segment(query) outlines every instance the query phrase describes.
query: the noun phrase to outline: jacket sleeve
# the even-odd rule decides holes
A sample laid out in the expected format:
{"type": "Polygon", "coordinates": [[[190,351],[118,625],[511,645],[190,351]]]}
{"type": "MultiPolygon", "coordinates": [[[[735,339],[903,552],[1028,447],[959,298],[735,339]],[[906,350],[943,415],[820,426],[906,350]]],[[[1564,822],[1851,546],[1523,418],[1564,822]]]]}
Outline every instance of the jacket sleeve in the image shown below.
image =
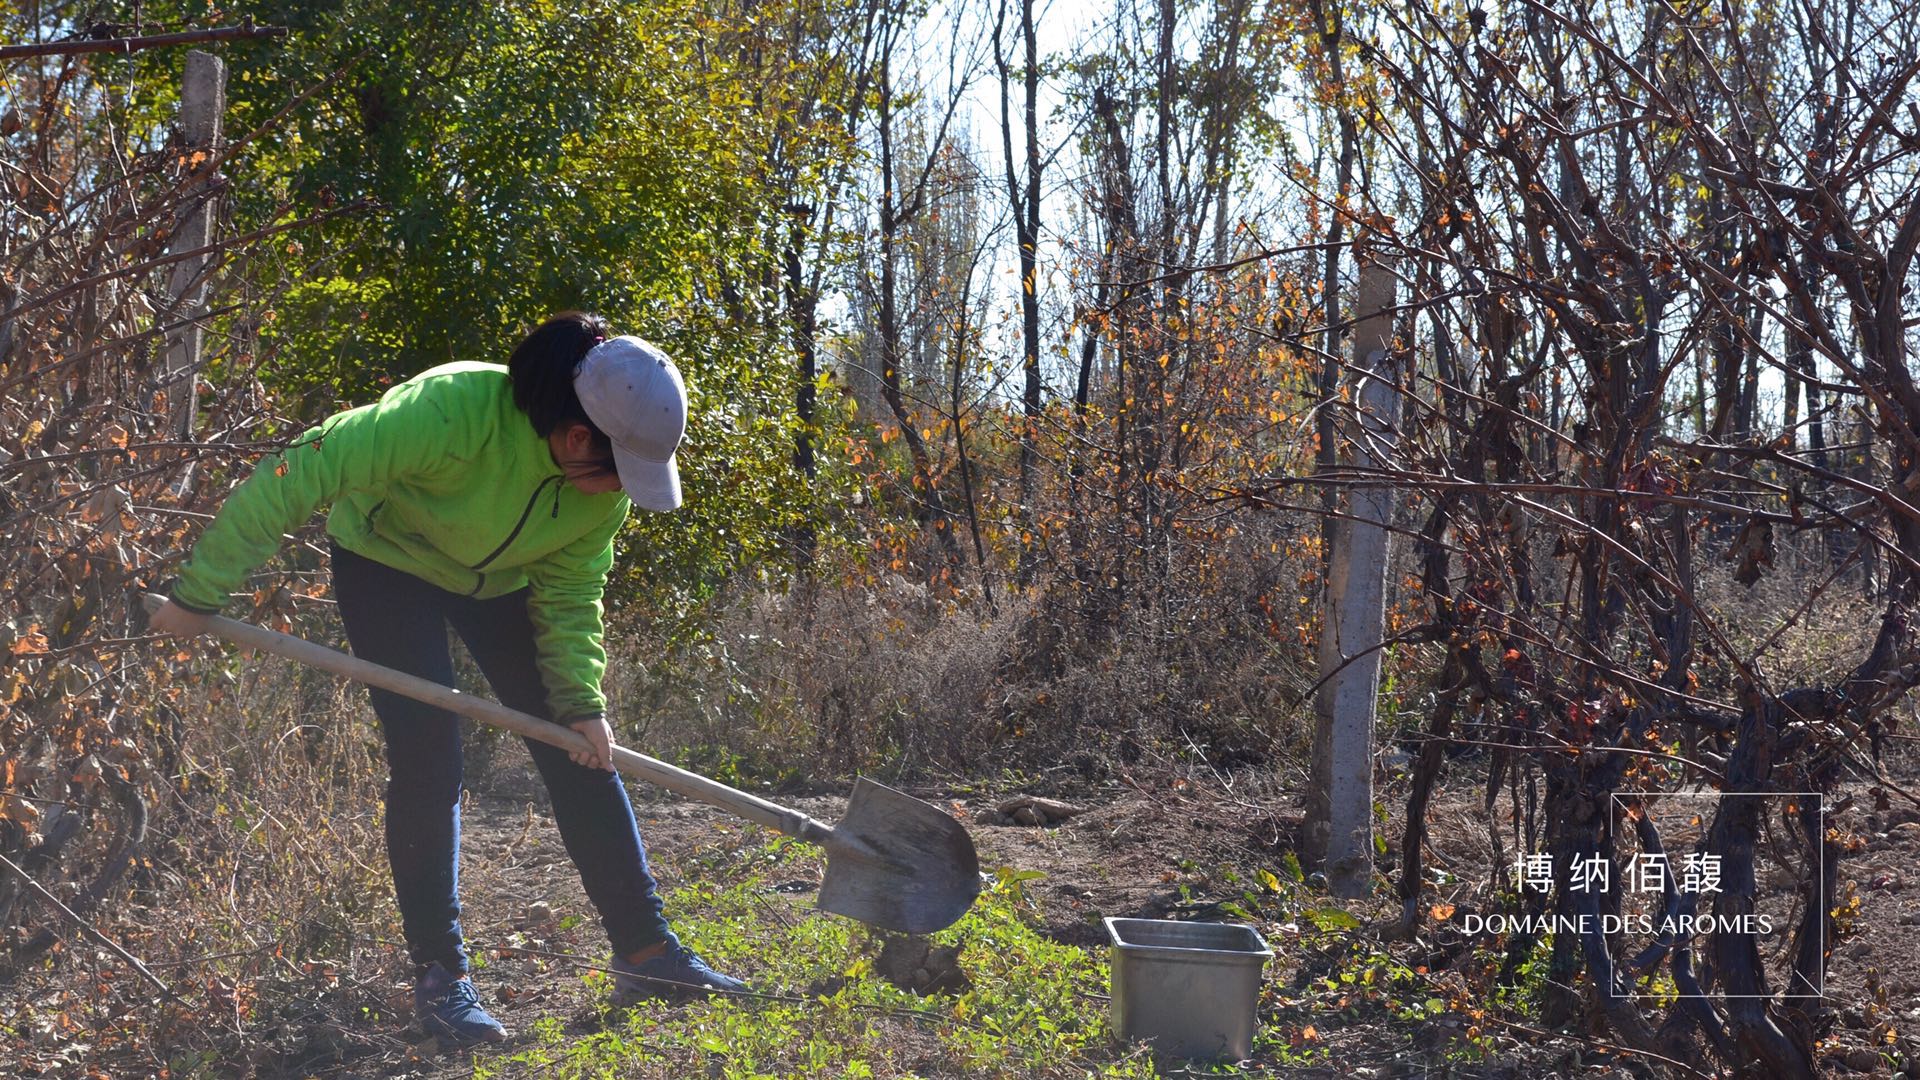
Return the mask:
{"type": "Polygon", "coordinates": [[[537,665],[547,692],[550,712],[556,721],[564,723],[604,714],[607,705],[600,685],[607,661],[604,646],[603,597],[606,581],[613,562],[613,539],[626,516],[627,501],[621,498],[618,508],[592,531],[550,555],[525,567],[529,585],[528,609],[534,630],[537,665]]]}
{"type": "Polygon", "coordinates": [[[454,410],[446,408],[415,384],[403,384],[377,403],[341,412],[311,429],[284,450],[264,458],[249,478],[234,489],[193,549],[174,586],[172,598],[186,608],[209,613],[220,610],[253,570],[274,556],[287,533],[305,524],[316,510],[349,492],[382,493],[390,481],[403,476],[422,476],[457,464],[462,458],[454,410]]]}

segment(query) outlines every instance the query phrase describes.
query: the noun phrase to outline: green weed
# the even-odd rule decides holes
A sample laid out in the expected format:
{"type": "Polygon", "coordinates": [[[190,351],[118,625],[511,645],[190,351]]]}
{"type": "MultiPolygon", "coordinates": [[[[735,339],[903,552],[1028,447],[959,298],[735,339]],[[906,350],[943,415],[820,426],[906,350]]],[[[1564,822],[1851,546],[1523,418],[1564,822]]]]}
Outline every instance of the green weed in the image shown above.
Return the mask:
{"type": "MultiPolygon", "coordinates": [[[[552,1017],[535,1027],[531,1044],[508,1057],[475,1061],[476,1078],[534,1075],[559,1078],[701,1075],[729,1080],[913,1077],[931,1074],[989,1077],[1150,1077],[1156,1075],[1146,1057],[1112,1041],[1107,1020],[1107,966],[1097,953],[1051,941],[1033,927],[1023,887],[1032,874],[1001,873],[968,916],[930,939],[936,945],[955,946],[972,987],[961,993],[919,997],[882,979],[873,967],[882,939],[846,919],[788,912],[766,894],[768,881],[791,875],[805,848],[779,841],[707,856],[724,865],[675,890],[671,913],[681,937],[722,969],[744,972],[763,996],[720,999],[686,1005],[651,1003],[604,1016],[601,1028],[581,1035],[552,1017]]],[[[605,975],[586,976],[604,1000],[605,975]]]]}

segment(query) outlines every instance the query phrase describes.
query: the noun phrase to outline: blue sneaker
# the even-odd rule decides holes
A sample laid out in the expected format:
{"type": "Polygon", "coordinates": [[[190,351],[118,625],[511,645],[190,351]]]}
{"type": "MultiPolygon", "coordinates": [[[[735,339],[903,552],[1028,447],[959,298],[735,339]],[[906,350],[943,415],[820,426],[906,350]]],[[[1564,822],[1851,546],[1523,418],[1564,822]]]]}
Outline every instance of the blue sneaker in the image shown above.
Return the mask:
{"type": "Polygon", "coordinates": [[[482,1008],[472,982],[465,975],[457,976],[436,961],[417,980],[414,992],[415,1018],[425,1033],[438,1038],[446,1038],[458,1045],[485,1042],[499,1042],[508,1038],[505,1028],[482,1008]]]}
{"type": "Polygon", "coordinates": [[[625,1007],[642,1001],[660,998],[675,1000],[706,996],[714,992],[742,992],[747,990],[746,983],[715,971],[695,953],[681,945],[676,936],[669,934],[665,948],[659,955],[637,964],[616,955],[610,964],[614,973],[614,1000],[616,1007],[625,1007]]]}

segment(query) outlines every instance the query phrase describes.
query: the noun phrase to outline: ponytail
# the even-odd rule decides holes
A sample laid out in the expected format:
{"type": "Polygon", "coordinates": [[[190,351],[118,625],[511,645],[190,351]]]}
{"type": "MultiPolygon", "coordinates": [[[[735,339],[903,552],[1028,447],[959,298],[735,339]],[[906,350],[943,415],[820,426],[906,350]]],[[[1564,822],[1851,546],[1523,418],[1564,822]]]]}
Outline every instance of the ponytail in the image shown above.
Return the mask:
{"type": "Polygon", "coordinates": [[[578,311],[564,311],[549,318],[529,333],[510,355],[508,366],[515,403],[528,417],[538,435],[546,437],[567,421],[582,423],[598,433],[580,403],[574,388],[573,376],[578,363],[593,346],[610,334],[609,322],[600,315],[578,311]]]}

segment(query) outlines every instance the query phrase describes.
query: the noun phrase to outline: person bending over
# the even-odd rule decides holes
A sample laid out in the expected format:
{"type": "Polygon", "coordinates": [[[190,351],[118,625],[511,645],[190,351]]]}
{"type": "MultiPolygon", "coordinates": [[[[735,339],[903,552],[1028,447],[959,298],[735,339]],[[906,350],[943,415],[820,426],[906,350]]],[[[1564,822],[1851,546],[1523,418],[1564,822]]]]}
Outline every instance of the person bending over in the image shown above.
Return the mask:
{"type": "MultiPolygon", "coordinates": [[[[666,921],[626,791],[611,766],[612,733],[605,713],[602,599],[617,533],[631,505],[664,513],[682,504],[675,452],[686,428],[687,398],[681,375],[662,351],[636,336],[612,336],[600,315],[565,311],[531,330],[504,365],[460,361],[430,369],[392,388],[374,403],[337,413],[264,461],[234,490],[194,547],[151,625],[162,632],[191,637],[317,508],[327,504],[333,589],[353,654],[449,686],[454,682],[447,626],[460,636],[501,703],[581,732],[592,751],[573,754],[531,739],[526,744],[549,791],[559,832],[612,945],[616,999],[622,1006],[647,997],[745,989],[682,946],[666,921]]],[[[414,972],[416,1017],[425,1032],[464,1043],[505,1039],[506,1031],[481,1005],[469,977],[458,890],[462,749],[457,717],[443,710],[377,688],[370,692],[389,763],[384,829],[396,896],[414,972]]]]}

